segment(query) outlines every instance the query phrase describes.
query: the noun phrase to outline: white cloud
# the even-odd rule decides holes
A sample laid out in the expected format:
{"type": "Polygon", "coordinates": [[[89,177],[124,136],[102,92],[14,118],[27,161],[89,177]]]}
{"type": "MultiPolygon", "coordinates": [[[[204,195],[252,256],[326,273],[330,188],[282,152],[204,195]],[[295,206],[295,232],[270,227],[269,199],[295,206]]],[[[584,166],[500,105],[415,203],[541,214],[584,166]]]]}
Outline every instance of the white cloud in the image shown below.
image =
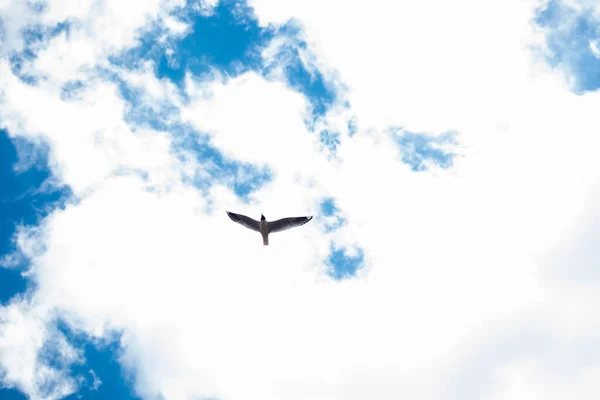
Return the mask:
{"type": "Polygon", "coordinates": [[[17,2],[10,0],[0,0],[0,15],[2,22],[0,26],[0,55],[5,56],[12,51],[21,51],[25,43],[22,33],[25,27],[35,22],[37,16],[31,10],[27,2],[17,2]]]}
{"type": "Polygon", "coordinates": [[[575,373],[566,376],[553,371],[557,367],[550,365],[542,366],[534,360],[519,360],[502,367],[497,374],[497,383],[496,391],[484,399],[491,400],[511,398],[516,399],[530,399],[534,400],[541,399],[557,400],[572,397],[580,399],[596,399],[600,394],[600,370],[596,367],[587,367],[575,373]]]}
{"type": "Polygon", "coordinates": [[[95,391],[102,385],[102,381],[101,381],[93,370],[90,370],[89,372],[92,377],[93,381],[92,380],[92,385],[91,389],[95,391]]]}
{"type": "Polygon", "coordinates": [[[187,32],[188,32],[189,28],[189,24],[187,24],[178,19],[171,16],[167,16],[164,20],[164,23],[167,28],[174,34],[178,35],[182,35],[187,32]]]}
{"type": "Polygon", "coordinates": [[[23,29],[38,24],[43,27],[53,28],[60,23],[69,23],[69,28],[50,39],[44,48],[38,49],[37,56],[33,63],[24,65],[24,71],[49,80],[45,84],[60,86],[70,80],[84,79],[86,73],[100,65],[107,66],[106,57],[136,45],[138,37],[142,30],[149,29],[149,23],[157,20],[163,22],[167,29],[167,34],[179,35],[186,29],[185,24],[170,15],[169,12],[185,4],[184,0],[149,0],[132,2],[100,1],[50,0],[44,3],[43,12],[34,13],[24,5],[18,6],[0,4],[0,16],[7,27],[7,50],[22,50],[24,43],[20,35],[23,29]]]}
{"type": "Polygon", "coordinates": [[[44,307],[28,301],[17,299],[6,306],[0,307],[0,376],[4,385],[17,388],[28,395],[33,399],[59,399],[72,393],[77,389],[74,380],[70,377],[68,372],[50,364],[44,358],[44,352],[54,351],[61,365],[69,365],[81,359],[78,352],[69,345],[61,333],[53,329],[49,321],[49,311],[44,307]]]}
{"type": "Polygon", "coordinates": [[[590,50],[591,50],[595,57],[599,58],[600,60],[600,40],[596,40],[592,41],[589,41],[590,50]]]}
{"type": "Polygon", "coordinates": [[[527,62],[521,40],[534,40],[530,32],[531,2],[507,1],[485,6],[479,2],[467,0],[452,4],[429,0],[420,3],[373,1],[366,7],[360,2],[328,2],[324,4],[312,1],[283,1],[276,4],[268,1],[254,0],[251,3],[262,23],[281,22],[293,17],[305,27],[308,40],[322,64],[338,71],[350,90],[349,98],[359,117],[359,123],[365,127],[384,128],[393,124],[400,124],[411,130],[426,130],[437,131],[452,128],[462,130],[494,117],[490,112],[501,113],[512,103],[512,93],[526,78],[527,62]],[[345,17],[331,20],[343,8],[345,17]],[[507,20],[511,22],[511,29],[506,29],[507,20]],[[489,92],[496,94],[490,99],[489,92]]]}
{"type": "Polygon", "coordinates": [[[100,183],[106,177],[122,168],[130,169],[155,170],[151,179],[169,180],[173,175],[169,169],[165,170],[164,166],[173,162],[170,153],[170,138],[162,133],[140,128],[133,131],[124,120],[127,104],[118,96],[116,84],[94,80],[87,81],[88,86],[73,100],[61,100],[60,94],[49,89],[39,88],[24,84],[11,74],[8,66],[4,62],[0,67],[8,78],[4,83],[2,90],[11,101],[5,104],[3,110],[4,118],[3,123],[10,132],[49,140],[52,147],[51,163],[55,168],[55,172],[78,194],[100,183]]]}
{"type": "MultiPolygon", "coordinates": [[[[497,338],[517,337],[516,344],[503,347],[504,356],[491,356],[482,390],[488,398],[559,398],[580,386],[595,390],[598,357],[591,356],[593,366],[586,370],[582,360],[572,360],[569,376],[556,381],[535,352],[530,360],[519,343],[525,327],[561,343],[597,336],[597,278],[581,291],[581,283],[556,278],[557,269],[569,276],[568,264],[596,263],[593,250],[584,261],[568,250],[595,235],[574,218],[597,215],[590,193],[600,176],[597,160],[600,94],[572,95],[560,77],[532,57],[527,45],[541,40],[530,23],[536,2],[509,1],[487,4],[251,2],[263,24],[296,17],[305,28],[317,64],[327,71],[337,71],[348,89],[349,110],[338,104],[318,125],[340,130],[342,139],[335,160],[321,153],[315,132],[309,132],[304,123],[309,102],[273,77],[270,82],[251,72],[228,81],[216,74],[210,82],[186,78],[187,103],[178,98],[175,88],[156,79],[148,65],[138,71],[120,71],[121,77],[147,91],[143,102],[157,107],[161,101],[179,106],[181,120],[208,134],[212,144],[230,158],[269,166],[277,175],[244,205],[226,186],[214,185],[206,196],[179,181],[180,173],[203,169],[202,161],[179,162],[170,151],[171,136],[123,121],[128,106],[112,84],[97,77],[88,80],[79,97],[63,101],[53,85],[27,86],[13,76],[5,62],[0,87],[6,101],[0,105],[4,123],[12,135],[42,137],[50,143],[54,169],[82,200],[50,215],[39,230],[23,232],[20,237],[20,249],[35,260],[30,274],[38,285],[35,300],[58,311],[75,328],[97,337],[123,330],[121,363],[136,369],[136,390],[147,398],[160,394],[167,399],[217,396],[225,399],[381,398],[445,399],[444,383],[470,372],[462,360],[477,352],[497,354],[497,338]],[[387,128],[400,126],[415,132],[441,133],[456,128],[462,155],[452,169],[415,174],[403,162],[387,128]],[[348,223],[335,233],[324,234],[317,220],[297,230],[272,235],[271,246],[263,248],[259,236],[228,221],[225,209],[258,216],[261,211],[271,220],[289,214],[315,213],[322,196],[334,196],[348,223]],[[330,240],[365,251],[365,269],[357,279],[335,282],[324,275],[330,240]],[[149,173],[149,183],[136,175],[116,176],[123,167],[149,173]],[[564,247],[558,268],[546,255],[564,247]],[[355,118],[359,132],[350,137],[346,122],[355,118]]],[[[120,25],[105,39],[89,38],[93,63],[102,62],[105,40],[116,48],[130,45],[146,20],[143,15],[157,15],[158,2],[149,2],[138,16],[118,11],[112,5],[97,19],[91,16],[93,36],[120,25]]],[[[45,336],[3,347],[8,354],[21,346],[31,355],[38,352],[45,336]]],[[[31,67],[64,82],[58,64],[40,62],[31,67]]],[[[25,358],[24,375],[8,382],[34,382],[34,357],[25,358]]],[[[47,53],[60,55],[58,40],[75,47],[77,36],[54,40],[47,53]]],[[[560,346],[548,347],[546,355],[560,354],[560,346]]],[[[19,386],[28,393],[36,393],[32,383],[19,386]]]]}
{"type": "Polygon", "coordinates": [[[288,89],[283,82],[267,82],[257,74],[249,73],[223,83],[217,82],[200,89],[195,93],[190,105],[182,111],[182,121],[191,122],[198,131],[210,133],[212,143],[229,156],[241,161],[259,164],[265,163],[281,169],[290,164],[299,170],[299,163],[309,168],[313,165],[311,154],[316,144],[311,142],[311,137],[307,134],[304,122],[307,105],[306,99],[301,95],[288,89]],[[259,92],[261,97],[256,97],[259,92]]]}

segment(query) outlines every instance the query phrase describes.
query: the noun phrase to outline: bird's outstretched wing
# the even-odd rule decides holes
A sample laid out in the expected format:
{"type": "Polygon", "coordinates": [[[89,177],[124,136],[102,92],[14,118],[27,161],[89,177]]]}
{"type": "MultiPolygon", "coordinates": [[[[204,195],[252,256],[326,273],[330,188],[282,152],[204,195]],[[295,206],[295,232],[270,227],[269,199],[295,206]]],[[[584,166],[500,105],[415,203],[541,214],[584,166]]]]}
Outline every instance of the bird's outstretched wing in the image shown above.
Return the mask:
{"type": "Polygon", "coordinates": [[[260,227],[259,222],[251,218],[244,215],[234,213],[230,212],[227,211],[227,214],[233,221],[238,223],[250,229],[255,231],[260,232],[260,227]]]}
{"type": "Polygon", "coordinates": [[[310,221],[314,217],[310,216],[311,217],[292,217],[280,219],[272,222],[268,223],[269,228],[269,232],[278,232],[293,228],[304,224],[310,221]]]}

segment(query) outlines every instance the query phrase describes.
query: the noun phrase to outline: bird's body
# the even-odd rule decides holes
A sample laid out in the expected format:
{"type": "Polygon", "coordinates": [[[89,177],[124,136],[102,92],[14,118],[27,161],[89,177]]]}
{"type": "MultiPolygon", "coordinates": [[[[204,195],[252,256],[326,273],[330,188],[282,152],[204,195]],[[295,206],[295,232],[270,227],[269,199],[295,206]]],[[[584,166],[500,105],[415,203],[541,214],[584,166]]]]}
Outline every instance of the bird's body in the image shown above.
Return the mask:
{"type": "Polygon", "coordinates": [[[269,230],[268,223],[265,218],[261,214],[261,219],[259,223],[259,227],[263,240],[263,245],[265,245],[265,246],[269,244],[268,240],[269,230]]]}
{"type": "Polygon", "coordinates": [[[261,220],[257,221],[247,216],[230,212],[226,214],[234,221],[244,226],[249,229],[259,232],[263,239],[263,245],[269,245],[268,237],[270,233],[286,230],[294,227],[302,225],[308,222],[312,219],[312,216],[308,217],[295,217],[285,218],[274,221],[268,222],[265,217],[261,213],[261,220]]]}

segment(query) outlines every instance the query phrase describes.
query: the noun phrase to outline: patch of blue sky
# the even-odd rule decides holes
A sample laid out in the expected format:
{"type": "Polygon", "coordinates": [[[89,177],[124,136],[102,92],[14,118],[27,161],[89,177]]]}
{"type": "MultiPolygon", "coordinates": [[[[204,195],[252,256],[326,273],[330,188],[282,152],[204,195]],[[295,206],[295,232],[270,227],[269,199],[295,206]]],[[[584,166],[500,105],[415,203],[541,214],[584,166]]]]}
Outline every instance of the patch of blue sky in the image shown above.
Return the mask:
{"type": "Polygon", "coordinates": [[[335,199],[331,198],[326,198],[321,201],[320,206],[320,212],[324,218],[323,217],[326,232],[331,232],[336,230],[343,226],[346,220],[339,215],[340,211],[335,201],[335,199]]]}
{"type": "Polygon", "coordinates": [[[334,199],[329,197],[323,200],[320,205],[321,213],[326,216],[332,216],[337,213],[337,207],[334,199]]]}
{"type": "MultiPolygon", "coordinates": [[[[77,379],[79,386],[78,391],[65,398],[65,400],[74,400],[83,398],[92,400],[99,399],[138,399],[133,390],[133,371],[125,370],[118,361],[121,354],[120,341],[120,335],[116,333],[112,335],[108,335],[106,339],[100,340],[94,339],[84,333],[76,332],[68,327],[64,322],[58,322],[58,328],[72,346],[82,352],[82,362],[73,364],[69,368],[69,375],[77,379]]],[[[51,360],[57,364],[60,360],[51,360]]]]}
{"type": "Polygon", "coordinates": [[[21,274],[21,269],[11,269],[0,267],[0,305],[7,305],[11,299],[15,296],[26,292],[27,288],[27,281],[21,274]]]}
{"type": "Polygon", "coordinates": [[[535,21],[538,25],[545,29],[548,48],[552,54],[546,59],[550,65],[562,69],[573,76],[575,85],[573,90],[578,93],[600,89],[600,19],[589,10],[577,11],[564,2],[557,0],[551,0],[538,12],[535,21]]]}
{"type": "MultiPolygon", "coordinates": [[[[359,248],[352,252],[345,248],[336,248],[332,242],[330,248],[330,253],[326,263],[328,267],[327,274],[332,278],[338,280],[346,279],[354,277],[359,269],[364,265],[364,256],[363,251],[359,248]]],[[[322,199],[320,206],[320,211],[321,217],[324,221],[325,231],[330,232],[334,231],[342,227],[346,223],[345,219],[340,216],[340,210],[334,198],[329,197],[322,199]]]]}
{"type": "Polygon", "coordinates": [[[325,149],[331,154],[335,154],[337,149],[341,142],[341,138],[339,132],[334,132],[326,129],[319,132],[320,142],[325,149]]]}
{"type": "Polygon", "coordinates": [[[80,387],[78,391],[65,398],[64,400],[89,399],[89,400],[120,399],[140,399],[134,394],[132,382],[129,377],[130,373],[125,373],[123,369],[115,357],[120,351],[117,343],[112,343],[98,346],[89,342],[83,346],[84,351],[85,363],[73,366],[71,370],[73,375],[80,377],[80,387]]]}
{"type": "Polygon", "coordinates": [[[261,49],[273,36],[272,30],[260,28],[251,8],[244,1],[234,0],[223,0],[207,15],[195,7],[187,7],[172,14],[183,22],[189,24],[190,30],[182,36],[162,41],[158,40],[166,33],[166,28],[156,25],[140,38],[138,46],[110,59],[113,64],[132,68],[150,59],[155,63],[157,77],[169,79],[178,85],[182,85],[185,74],[189,71],[193,76],[200,77],[215,69],[222,73],[232,77],[249,70],[260,70],[262,62],[261,49]]]}
{"type": "Polygon", "coordinates": [[[310,127],[319,117],[325,115],[337,98],[337,94],[332,82],[328,81],[312,60],[312,55],[306,42],[302,38],[302,32],[295,21],[291,20],[282,26],[274,33],[274,37],[286,37],[286,42],[280,46],[274,60],[269,60],[269,64],[265,66],[263,71],[266,75],[273,69],[283,65],[288,84],[297,91],[305,95],[311,104],[311,118],[307,123],[310,127]]]}
{"type": "Polygon", "coordinates": [[[355,135],[357,131],[357,127],[356,122],[354,119],[352,119],[348,121],[347,125],[348,131],[348,135],[351,137],[355,135]]]}
{"type": "Polygon", "coordinates": [[[316,70],[311,73],[302,62],[297,53],[292,62],[285,68],[288,81],[291,87],[304,94],[309,100],[312,106],[311,112],[313,120],[324,115],[335,101],[335,92],[329,88],[320,72],[316,70]]]}
{"type": "Polygon", "coordinates": [[[28,282],[21,276],[21,272],[27,267],[25,259],[17,256],[11,257],[16,251],[14,236],[19,226],[31,226],[36,225],[56,207],[62,207],[72,194],[68,188],[55,186],[51,179],[52,175],[47,166],[47,150],[21,139],[11,139],[5,130],[0,130],[0,180],[2,187],[0,191],[0,260],[7,261],[7,264],[16,264],[7,269],[0,265],[0,300],[3,304],[15,295],[24,291],[28,282]]]}
{"type": "Polygon", "coordinates": [[[147,27],[138,39],[135,47],[127,49],[119,53],[110,55],[108,59],[113,66],[129,69],[136,69],[140,67],[143,62],[151,61],[157,64],[160,58],[173,43],[177,39],[168,38],[168,29],[155,22],[149,27],[147,27]]]}
{"type": "Polygon", "coordinates": [[[209,72],[212,67],[231,76],[235,76],[249,70],[259,70],[262,63],[261,50],[273,37],[273,31],[260,28],[251,8],[243,1],[221,0],[210,15],[193,15],[189,22],[192,26],[192,32],[179,41],[171,54],[164,52],[158,63],[158,77],[167,77],[176,82],[181,81],[186,70],[197,76],[209,72]]]}
{"type": "Polygon", "coordinates": [[[428,170],[430,165],[434,164],[444,169],[452,168],[455,155],[448,148],[456,144],[455,132],[449,132],[439,135],[431,135],[420,133],[413,133],[405,131],[399,131],[402,133],[394,133],[394,139],[400,148],[402,161],[409,166],[414,172],[419,172],[428,170]]]}
{"type": "Polygon", "coordinates": [[[158,130],[177,129],[178,127],[174,125],[179,111],[177,107],[168,101],[160,101],[149,103],[144,100],[145,92],[143,88],[133,87],[115,75],[112,74],[111,80],[119,85],[119,91],[123,99],[129,103],[129,106],[125,113],[125,121],[134,126],[143,126],[158,130]]]}
{"type": "Polygon", "coordinates": [[[332,244],[331,248],[331,252],[327,263],[329,267],[328,274],[330,277],[336,280],[342,280],[354,277],[364,264],[364,254],[362,249],[357,249],[355,255],[351,255],[349,251],[345,248],[335,249],[332,244]]]}
{"type": "Polygon", "coordinates": [[[223,183],[232,189],[236,195],[247,202],[251,193],[274,179],[274,174],[266,165],[260,166],[248,163],[237,162],[226,157],[213,146],[211,145],[209,136],[188,131],[174,137],[173,144],[173,153],[183,162],[187,162],[191,156],[193,162],[197,164],[197,174],[183,177],[184,181],[202,190],[206,190],[216,183],[223,183]]]}
{"type": "Polygon", "coordinates": [[[5,400],[28,400],[28,397],[16,389],[0,387],[0,399],[5,400]]]}

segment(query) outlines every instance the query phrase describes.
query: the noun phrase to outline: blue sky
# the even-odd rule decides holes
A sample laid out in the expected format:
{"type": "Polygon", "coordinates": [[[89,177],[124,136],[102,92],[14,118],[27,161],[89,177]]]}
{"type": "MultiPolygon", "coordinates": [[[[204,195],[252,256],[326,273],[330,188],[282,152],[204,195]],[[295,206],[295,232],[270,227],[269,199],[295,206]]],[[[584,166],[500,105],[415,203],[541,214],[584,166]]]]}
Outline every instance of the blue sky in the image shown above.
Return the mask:
{"type": "MultiPolygon", "coordinates": [[[[135,46],[110,55],[108,65],[96,66],[93,73],[118,86],[120,95],[126,104],[125,121],[138,129],[144,127],[169,132],[171,154],[181,161],[190,156],[203,170],[180,175],[180,180],[208,197],[217,185],[228,186],[240,202],[251,209],[255,204],[252,195],[275,181],[280,172],[268,162],[257,163],[241,160],[221,149],[209,132],[200,131],[190,122],[181,122],[178,107],[168,101],[148,107],[145,88],[135,87],[114,70],[136,70],[150,60],[156,81],[172,84],[185,106],[194,102],[185,92],[186,73],[199,81],[210,81],[216,73],[221,74],[226,82],[252,71],[267,81],[281,80],[287,88],[302,96],[310,106],[303,123],[333,161],[344,140],[352,141],[358,129],[354,117],[342,124],[324,123],[336,106],[347,111],[353,105],[343,99],[345,87],[336,74],[316,62],[316,57],[300,23],[295,18],[281,24],[261,24],[254,10],[243,1],[221,1],[208,15],[190,6],[175,9],[172,14],[190,26],[185,34],[161,40],[167,29],[159,25],[146,29],[135,46]],[[263,51],[280,38],[286,39],[269,61],[263,58],[263,51]]],[[[51,146],[22,139],[23,128],[17,124],[7,125],[0,120],[0,255],[6,265],[0,268],[0,302],[2,306],[32,297],[35,290],[33,280],[21,274],[30,268],[29,260],[18,252],[15,242],[19,229],[36,226],[55,211],[66,207],[76,197],[70,187],[62,183],[51,163],[51,146]]],[[[593,43],[600,45],[600,25],[591,17],[554,0],[536,13],[535,24],[544,29],[550,52],[545,62],[571,76],[576,83],[572,91],[580,95],[600,89],[600,53],[594,54],[593,43]]],[[[68,366],[68,373],[79,381],[78,391],[66,399],[138,399],[133,386],[137,372],[120,361],[124,354],[119,335],[112,336],[104,343],[58,319],[58,326],[72,347],[81,351],[83,361],[68,366]],[[95,378],[102,382],[94,388],[95,378]]],[[[378,249],[376,240],[361,242],[359,233],[349,231],[346,207],[354,207],[355,199],[325,191],[315,201],[315,216],[323,235],[319,249],[326,278],[341,283],[355,278],[368,261],[369,251],[366,242],[378,249]]],[[[453,152],[462,139],[459,127],[449,126],[442,132],[396,128],[402,124],[393,124],[385,130],[402,167],[400,174],[427,175],[433,167],[449,172],[461,159],[453,152]]],[[[28,62],[35,61],[45,42],[70,29],[70,22],[43,27],[30,27],[23,34],[26,47],[0,56],[7,60],[13,72],[23,82],[35,87],[43,79],[28,72],[28,62]]],[[[435,222],[436,209],[415,210],[415,220],[424,222],[414,229],[414,235],[426,239],[439,234],[422,225],[435,222]]],[[[75,79],[64,82],[58,90],[63,99],[74,98],[91,83],[75,79]]],[[[8,388],[0,379],[0,399],[26,399],[18,389],[8,388]]],[[[381,171],[365,181],[368,187],[372,184],[390,185],[381,171]]],[[[414,190],[422,190],[427,201],[444,195],[444,191],[429,190],[417,185],[414,190]]],[[[49,365],[61,365],[60,355],[46,352],[49,365]]],[[[340,155],[347,158],[360,157],[360,152],[345,151],[340,155]]],[[[362,226],[369,215],[359,215],[354,229],[362,226]]],[[[407,250],[398,245],[385,254],[399,254],[407,250]]],[[[372,194],[364,202],[376,207],[377,196],[372,194]]],[[[7,23],[6,16],[0,12],[0,28],[7,23]]],[[[379,159],[364,161],[364,165],[377,165],[379,159]]],[[[364,189],[357,187],[349,192],[357,195],[364,189]]],[[[139,175],[148,180],[148,172],[138,171],[139,175]]]]}
{"type": "MultiPolygon", "coordinates": [[[[2,206],[2,218],[0,222],[0,232],[1,238],[0,251],[4,258],[15,250],[13,235],[19,226],[36,224],[56,207],[61,205],[68,196],[68,189],[56,187],[50,184],[51,173],[47,167],[47,157],[43,148],[35,149],[34,145],[20,140],[12,141],[5,130],[0,130],[0,139],[1,163],[0,165],[3,189],[0,199],[2,206]],[[21,150],[22,156],[20,160],[17,148],[21,150]]],[[[21,272],[26,268],[26,261],[15,259],[16,265],[6,268],[0,268],[0,272],[2,279],[2,287],[0,287],[0,301],[5,304],[12,296],[25,291],[27,286],[27,281],[21,276],[21,272]]]]}
{"type": "Polygon", "coordinates": [[[547,40],[549,49],[551,53],[548,57],[548,62],[552,65],[563,69],[575,79],[575,89],[578,93],[582,93],[600,88],[600,53],[594,54],[593,43],[599,43],[600,35],[600,30],[597,23],[593,18],[593,14],[586,12],[581,12],[560,1],[551,0],[546,7],[539,12],[536,21],[539,26],[548,30],[547,40]]]}

